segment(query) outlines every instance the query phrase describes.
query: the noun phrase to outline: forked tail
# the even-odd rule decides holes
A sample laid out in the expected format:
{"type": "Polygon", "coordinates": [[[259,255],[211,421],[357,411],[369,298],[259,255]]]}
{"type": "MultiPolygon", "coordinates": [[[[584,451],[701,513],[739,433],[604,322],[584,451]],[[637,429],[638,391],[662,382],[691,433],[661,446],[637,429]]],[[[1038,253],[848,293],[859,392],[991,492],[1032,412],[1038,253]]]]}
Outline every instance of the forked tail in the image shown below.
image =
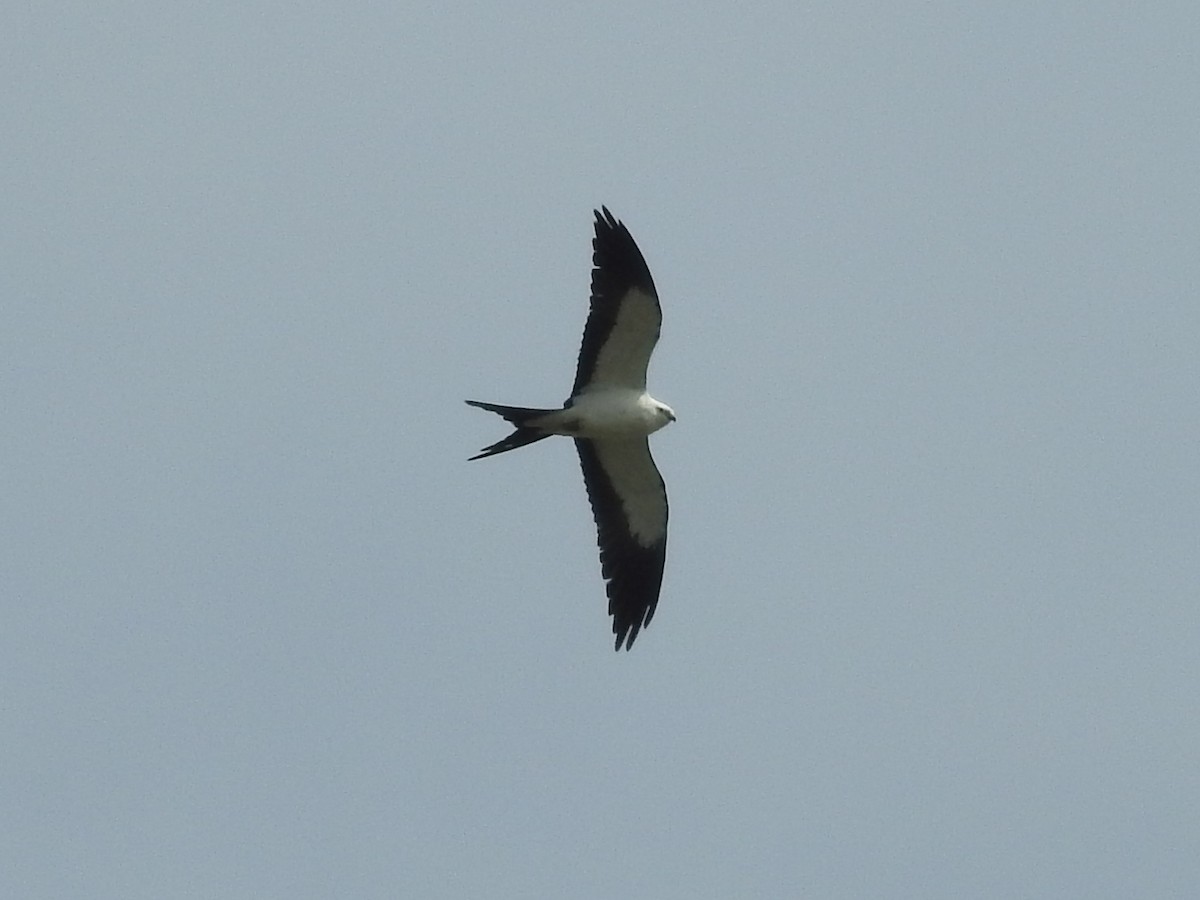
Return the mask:
{"type": "Polygon", "coordinates": [[[515,407],[476,401],[467,400],[468,405],[498,414],[510,423],[516,426],[516,430],[507,437],[496,443],[484,448],[481,453],[469,459],[474,460],[515,449],[551,436],[553,432],[547,432],[530,423],[534,420],[559,410],[515,407]]]}

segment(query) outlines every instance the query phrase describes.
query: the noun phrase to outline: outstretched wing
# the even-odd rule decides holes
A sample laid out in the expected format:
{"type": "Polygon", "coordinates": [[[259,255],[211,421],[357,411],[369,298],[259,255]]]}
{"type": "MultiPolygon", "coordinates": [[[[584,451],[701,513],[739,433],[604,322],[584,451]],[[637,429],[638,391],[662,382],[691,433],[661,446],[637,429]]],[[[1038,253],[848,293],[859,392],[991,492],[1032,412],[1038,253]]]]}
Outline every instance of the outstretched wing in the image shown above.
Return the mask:
{"type": "Polygon", "coordinates": [[[642,627],[649,624],[658,602],[665,563],[668,507],[665,485],[651,455],[647,438],[630,439],[575,440],[597,529],[602,573],[605,580],[617,651],[624,642],[628,650],[642,627]]]}
{"type": "Polygon", "coordinates": [[[643,255],[625,225],[604,208],[596,213],[590,310],[583,336],[572,397],[596,386],[645,389],[648,363],[660,333],[661,311],[653,281],[643,255]]]}

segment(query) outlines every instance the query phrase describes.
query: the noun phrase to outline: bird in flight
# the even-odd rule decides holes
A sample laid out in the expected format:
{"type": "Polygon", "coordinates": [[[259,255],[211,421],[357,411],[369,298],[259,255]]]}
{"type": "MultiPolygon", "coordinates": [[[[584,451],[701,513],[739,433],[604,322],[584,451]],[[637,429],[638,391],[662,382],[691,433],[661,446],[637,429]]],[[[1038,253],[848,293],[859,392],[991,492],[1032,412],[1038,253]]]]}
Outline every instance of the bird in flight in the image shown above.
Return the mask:
{"type": "Polygon", "coordinates": [[[474,459],[496,455],[558,434],[574,438],[597,530],[602,575],[605,580],[616,650],[631,647],[641,628],[649,624],[658,603],[665,561],[668,514],[666,487],[649,451],[648,436],[676,419],[673,410],[646,392],[647,367],[660,333],[661,309],[649,269],[628,228],[603,207],[595,215],[590,310],[583,334],[574,387],[561,409],[522,408],[469,400],[467,404],[498,414],[517,428],[510,436],[483,449],[474,459]]]}

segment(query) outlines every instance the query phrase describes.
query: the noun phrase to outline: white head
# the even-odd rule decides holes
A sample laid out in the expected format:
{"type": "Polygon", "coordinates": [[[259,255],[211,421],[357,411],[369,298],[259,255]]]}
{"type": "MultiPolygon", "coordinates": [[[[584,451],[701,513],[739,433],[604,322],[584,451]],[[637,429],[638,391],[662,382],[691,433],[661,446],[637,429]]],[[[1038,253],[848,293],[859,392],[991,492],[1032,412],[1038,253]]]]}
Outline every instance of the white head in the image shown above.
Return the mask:
{"type": "Polygon", "coordinates": [[[656,411],[661,420],[661,425],[658,427],[663,427],[668,423],[676,421],[676,417],[674,411],[668,406],[656,400],[654,401],[656,411]]]}

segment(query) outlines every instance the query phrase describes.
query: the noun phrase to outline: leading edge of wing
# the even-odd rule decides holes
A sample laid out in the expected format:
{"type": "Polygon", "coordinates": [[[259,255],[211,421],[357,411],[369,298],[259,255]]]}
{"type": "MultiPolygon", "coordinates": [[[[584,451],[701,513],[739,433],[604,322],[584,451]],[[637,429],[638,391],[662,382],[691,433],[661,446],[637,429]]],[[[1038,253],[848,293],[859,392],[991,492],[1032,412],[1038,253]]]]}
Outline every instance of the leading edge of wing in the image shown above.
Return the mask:
{"type": "Polygon", "coordinates": [[[653,280],[644,257],[626,226],[614,217],[605,206],[595,213],[590,307],[582,341],[572,396],[576,396],[595,380],[644,389],[646,368],[661,329],[661,310],[653,280]]]}
{"type": "Polygon", "coordinates": [[[627,440],[575,440],[598,535],[602,576],[605,580],[617,651],[623,643],[628,651],[640,630],[651,622],[658,602],[665,564],[668,506],[665,485],[651,455],[647,438],[627,440]]]}

